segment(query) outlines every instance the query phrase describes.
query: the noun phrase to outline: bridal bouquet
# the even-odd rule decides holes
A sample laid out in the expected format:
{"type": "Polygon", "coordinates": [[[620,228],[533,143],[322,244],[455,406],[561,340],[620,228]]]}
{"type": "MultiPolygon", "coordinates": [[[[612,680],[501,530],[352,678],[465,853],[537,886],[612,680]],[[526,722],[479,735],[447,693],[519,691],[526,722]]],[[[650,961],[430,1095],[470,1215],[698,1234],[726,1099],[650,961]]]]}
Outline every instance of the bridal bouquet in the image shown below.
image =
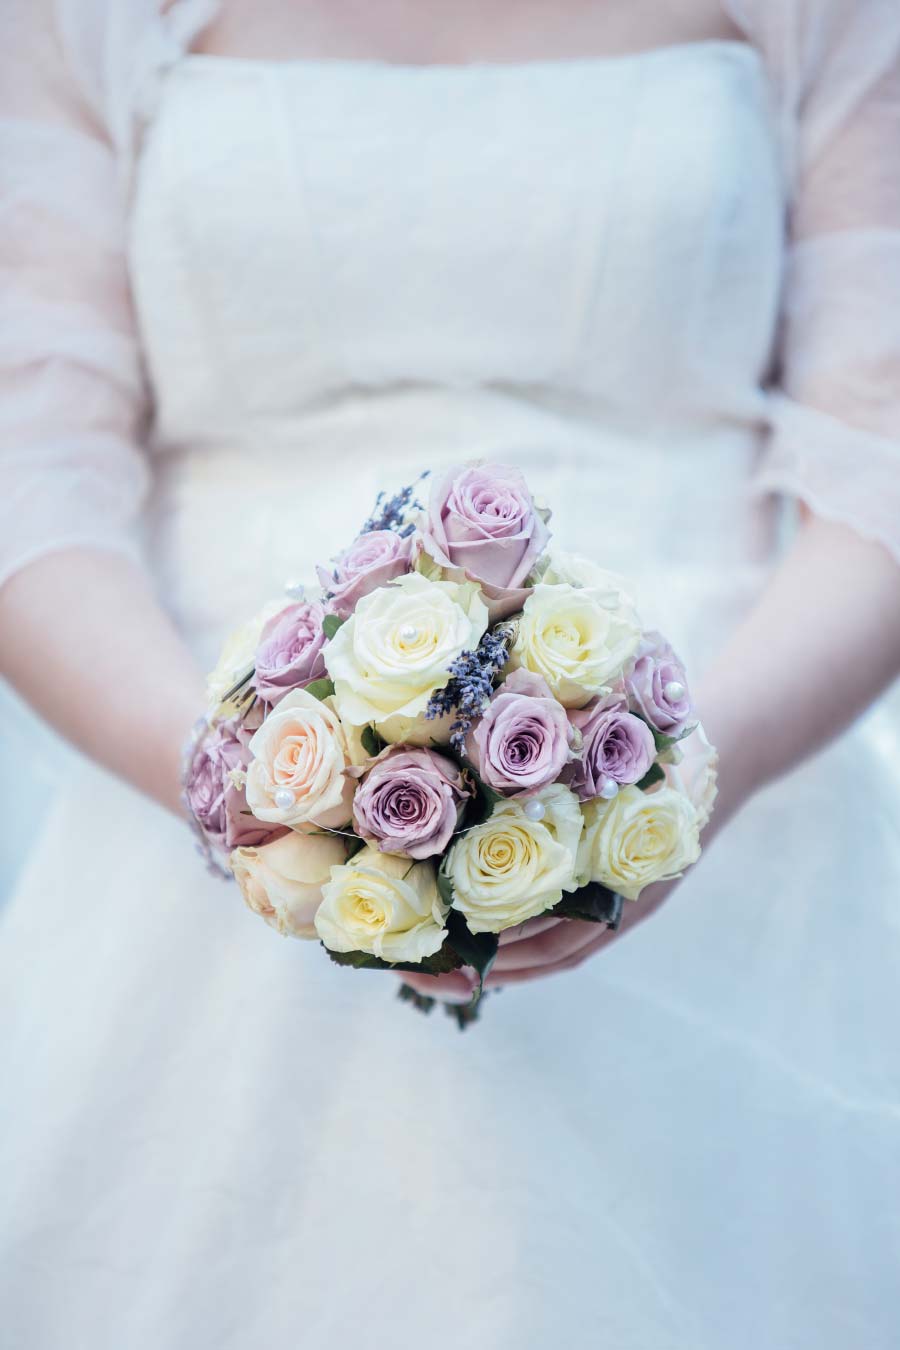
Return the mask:
{"type": "MultiPolygon", "coordinates": [[[[469,1008],[447,1007],[462,1025],[471,1020],[503,931],[543,913],[617,926],[624,901],[636,901],[647,884],[678,875],[700,855],[699,835],[715,792],[714,756],[705,739],[704,771],[688,786],[679,770],[681,740],[697,729],[684,668],[661,634],[643,631],[627,583],[586,559],[550,549],[549,512],[538,506],[516,468],[482,463],[457,467],[432,483],[427,509],[415,500],[416,485],[380,501],[354,542],[319,571],[315,591],[293,586],[229,639],[209,680],[209,709],[193,736],[185,764],[185,803],[210,862],[234,876],[248,906],[281,934],[319,940],[333,962],[436,974],[467,965],[481,981],[469,1008]]],[[[434,1003],[403,984],[399,993],[426,1010],[434,1003]]]]}

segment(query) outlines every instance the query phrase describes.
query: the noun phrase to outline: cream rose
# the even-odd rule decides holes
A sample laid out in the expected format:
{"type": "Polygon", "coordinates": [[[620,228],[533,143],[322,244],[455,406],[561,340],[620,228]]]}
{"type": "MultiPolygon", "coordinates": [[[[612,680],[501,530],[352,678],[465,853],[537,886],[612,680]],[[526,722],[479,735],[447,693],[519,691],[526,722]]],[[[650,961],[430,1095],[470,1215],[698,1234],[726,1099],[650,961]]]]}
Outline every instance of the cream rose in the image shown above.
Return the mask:
{"type": "Polygon", "coordinates": [[[476,584],[428,580],[419,573],[406,574],[360,600],[353,616],[344,623],[324,650],[325,663],[335,686],[335,697],[340,716],[346,723],[358,726],[373,723],[385,739],[419,742],[449,739],[449,718],[444,723],[426,722],[423,715],[432,693],[448,682],[450,665],[464,649],[475,649],[487,626],[488,612],[476,584]]]}
{"type": "Polygon", "coordinates": [[[237,709],[224,702],[225,696],[239,680],[248,677],[253,667],[255,652],[263,629],[268,620],[285,607],[285,599],[280,599],[268,603],[249,621],[229,635],[223,646],[215,668],[207,677],[206,691],[210,720],[218,720],[232,715],[237,709]]]}
{"type": "Polygon", "coordinates": [[[696,808],[685,794],[669,786],[661,786],[646,794],[633,785],[622,789],[610,802],[598,798],[583,805],[585,827],[578,858],[578,875],[581,885],[594,880],[628,899],[637,899],[644,888],[654,882],[675,877],[700,857],[699,816],[696,808]]]}
{"type": "Polygon", "coordinates": [[[247,905],[281,934],[310,939],[317,937],[314,917],[322,898],[322,887],[330,878],[332,868],[345,862],[346,850],[340,837],[334,835],[292,832],[260,847],[242,847],[231,851],[229,864],[247,905]]]}
{"type": "Polygon", "coordinates": [[[462,912],[471,931],[497,933],[548,910],[558,903],[564,891],[576,889],[575,867],[582,826],[582,814],[576,796],[562,785],[554,784],[527,798],[508,799],[498,803],[487,820],[462,835],[449,851],[442,869],[453,885],[453,906],[462,912]],[[532,818],[542,810],[539,820],[532,818]]]}
{"type": "Polygon", "coordinates": [[[247,770],[246,795],[249,808],[257,819],[301,829],[311,824],[334,829],[349,824],[356,781],[345,772],[351,765],[366,762],[358,736],[344,728],[331,700],[320,701],[304,690],[295,690],[284,697],[248,743],[251,761],[247,770]]]}
{"type": "Polygon", "coordinates": [[[634,609],[634,588],[631,582],[617,574],[602,568],[594,561],[577,554],[551,550],[550,556],[539,580],[545,584],[557,585],[566,584],[578,589],[589,589],[609,608],[618,609],[624,606],[634,609]]]}
{"type": "Polygon", "coordinates": [[[595,695],[608,692],[640,644],[641,630],[636,614],[627,596],[617,591],[611,599],[606,593],[589,587],[577,588],[567,583],[550,585],[543,582],[535,586],[525,603],[510,657],[511,667],[522,666],[542,676],[561,703],[567,707],[582,707],[595,695]]]}
{"type": "Polygon", "coordinates": [[[333,869],[330,880],[323,889],[323,899],[315,917],[315,927],[324,945],[335,952],[364,951],[390,962],[416,963],[437,952],[448,934],[444,925],[449,907],[441,900],[433,865],[426,861],[411,864],[409,858],[382,853],[375,847],[367,846],[344,865],[333,869]]]}

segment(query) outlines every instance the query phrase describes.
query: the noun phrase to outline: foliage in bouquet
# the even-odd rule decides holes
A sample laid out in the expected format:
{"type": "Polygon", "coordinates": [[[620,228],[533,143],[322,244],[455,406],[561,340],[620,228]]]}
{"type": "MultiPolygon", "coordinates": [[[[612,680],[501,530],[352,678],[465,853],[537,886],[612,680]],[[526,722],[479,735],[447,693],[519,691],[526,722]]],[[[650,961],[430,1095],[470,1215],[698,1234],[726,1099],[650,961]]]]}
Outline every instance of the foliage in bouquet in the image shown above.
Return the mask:
{"type": "MultiPolygon", "coordinates": [[[[623,900],[637,900],[646,885],[679,875],[700,856],[699,836],[715,795],[715,756],[697,723],[683,667],[663,635],[643,630],[628,583],[585,558],[549,550],[549,512],[538,507],[518,469],[480,463],[456,467],[433,481],[425,506],[416,500],[417,483],[379,502],[357,538],[319,570],[317,592],[292,587],[288,598],[265,609],[229,639],[209,680],[209,709],[189,755],[185,798],[207,853],[229,867],[249,907],[282,934],[317,939],[337,964],[436,974],[471,966],[481,979],[470,1009],[449,1009],[462,1026],[471,1020],[503,931],[545,913],[617,926],[623,900]],[[691,735],[703,748],[683,772],[679,742],[691,735]]],[[[426,1011],[434,1002],[403,986],[400,992],[426,1011]]]]}

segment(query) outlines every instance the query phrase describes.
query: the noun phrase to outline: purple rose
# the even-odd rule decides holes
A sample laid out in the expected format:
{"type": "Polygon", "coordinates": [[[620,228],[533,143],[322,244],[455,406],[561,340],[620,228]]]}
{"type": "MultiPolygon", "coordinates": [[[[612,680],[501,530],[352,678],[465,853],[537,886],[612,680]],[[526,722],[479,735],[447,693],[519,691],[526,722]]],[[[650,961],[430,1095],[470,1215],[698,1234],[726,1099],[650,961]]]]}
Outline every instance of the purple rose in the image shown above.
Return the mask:
{"type": "Polygon", "coordinates": [[[443,852],[458,824],[466,801],[471,794],[456,763],[428,749],[397,744],[384,749],[364,772],[353,802],[354,827],[361,836],[384,852],[400,853],[416,859],[423,859],[443,852]]]}
{"type": "Polygon", "coordinates": [[[524,479],[516,468],[497,464],[484,464],[471,467],[456,467],[434,483],[430,496],[428,516],[423,532],[427,549],[441,565],[461,568],[475,580],[496,588],[520,588],[549,538],[549,531],[537,510],[524,479]]]}
{"type": "Polygon", "coordinates": [[[254,689],[269,705],[275,705],[288,693],[326,675],[323,652],[326,640],[322,624],[327,611],[319,602],[301,601],[290,605],[268,620],[262,631],[255,655],[254,689]]]}
{"type": "Polygon", "coordinates": [[[208,730],[195,749],[188,772],[186,794],[191,811],[213,845],[226,852],[238,847],[257,847],[285,833],[284,828],[259,821],[249,811],[243,786],[237,787],[231,776],[232,770],[245,771],[250,757],[247,748],[250,733],[233,721],[220,723],[208,730]]]}
{"type": "Polygon", "coordinates": [[[385,529],[369,531],[360,535],[348,548],[334,559],[332,571],[320,566],[317,570],[323,590],[330,595],[329,607],[343,619],[349,618],[361,598],[411,569],[412,551],[410,538],[404,538],[394,531],[385,529]]]}
{"type": "Polygon", "coordinates": [[[652,732],[645,722],[627,710],[626,700],[621,695],[596,700],[579,710],[571,710],[568,715],[572,723],[582,734],[582,752],[568,779],[569,785],[582,801],[590,800],[600,795],[609,780],[618,785],[635,784],[645,776],[655,761],[656,749],[652,732]]]}
{"type": "Polygon", "coordinates": [[[694,711],[683,665],[663,636],[656,631],[646,634],[632,672],[625,680],[629,706],[642,715],[654,730],[675,738],[685,729],[694,711]]]}
{"type": "Polygon", "coordinates": [[[543,678],[524,669],[519,669],[511,673],[491,698],[481,718],[466,738],[466,752],[484,782],[498,791],[513,795],[536,790],[557,780],[571,758],[575,736],[565,710],[555,699],[543,678]]]}

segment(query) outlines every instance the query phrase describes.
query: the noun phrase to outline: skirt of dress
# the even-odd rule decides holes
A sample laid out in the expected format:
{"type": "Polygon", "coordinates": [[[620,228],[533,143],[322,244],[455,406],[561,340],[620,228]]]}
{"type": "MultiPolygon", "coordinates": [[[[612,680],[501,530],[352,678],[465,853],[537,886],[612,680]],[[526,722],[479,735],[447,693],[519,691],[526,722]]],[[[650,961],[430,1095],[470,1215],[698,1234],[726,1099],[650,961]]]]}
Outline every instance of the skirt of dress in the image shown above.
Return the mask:
{"type": "Polygon", "coordinates": [[[100,772],[87,767],[57,804],[0,926],[3,1207],[0,1305],[6,1350],[195,1350],[199,1347],[444,1349],[477,1342],[494,1350],[596,1350],[847,1350],[894,1350],[900,1308],[900,1074],[894,1047],[900,962],[900,794],[894,761],[876,713],[831,749],[752,801],[656,917],[575,971],[499,992],[487,1001],[482,1022],[462,1035],[445,1015],[422,1016],[395,998],[396,976],[335,968],[318,946],[280,938],[243,907],[235,889],[204,874],[184,827],[100,772]]]}

